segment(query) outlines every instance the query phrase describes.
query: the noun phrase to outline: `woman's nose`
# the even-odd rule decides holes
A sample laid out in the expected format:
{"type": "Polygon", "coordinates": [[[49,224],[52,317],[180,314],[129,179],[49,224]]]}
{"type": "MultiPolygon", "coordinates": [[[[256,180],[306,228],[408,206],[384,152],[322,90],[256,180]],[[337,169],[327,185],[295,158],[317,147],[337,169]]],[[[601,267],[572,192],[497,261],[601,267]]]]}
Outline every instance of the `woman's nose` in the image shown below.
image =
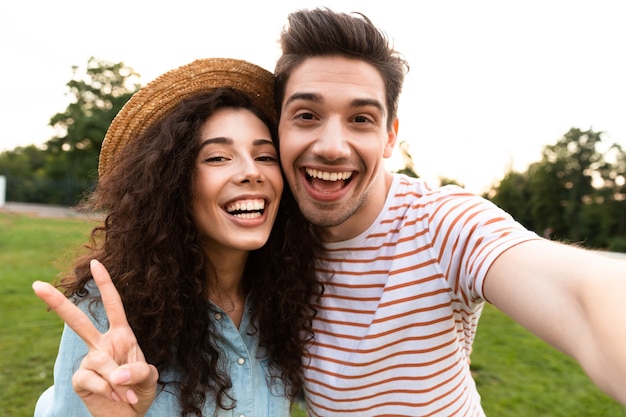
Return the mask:
{"type": "Polygon", "coordinates": [[[251,158],[243,160],[241,168],[241,177],[240,182],[244,183],[249,182],[256,182],[258,183],[263,182],[264,177],[256,162],[251,158]]]}

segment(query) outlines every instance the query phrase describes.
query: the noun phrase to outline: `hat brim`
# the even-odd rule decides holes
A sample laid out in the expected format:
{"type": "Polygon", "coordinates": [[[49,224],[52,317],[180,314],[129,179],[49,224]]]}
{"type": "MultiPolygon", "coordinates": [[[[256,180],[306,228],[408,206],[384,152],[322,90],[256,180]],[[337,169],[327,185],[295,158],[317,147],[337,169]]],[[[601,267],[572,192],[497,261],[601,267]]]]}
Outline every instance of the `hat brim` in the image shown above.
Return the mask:
{"type": "Polygon", "coordinates": [[[195,60],[191,63],[167,72],[161,75],[136,92],[123,107],[114,119],[108,129],[102,144],[99,159],[98,172],[101,177],[112,170],[115,158],[127,144],[139,137],[150,126],[164,117],[184,99],[203,93],[208,93],[220,87],[230,87],[246,93],[252,100],[271,120],[277,120],[274,104],[274,78],[272,73],[247,61],[229,58],[208,58],[195,60]]]}

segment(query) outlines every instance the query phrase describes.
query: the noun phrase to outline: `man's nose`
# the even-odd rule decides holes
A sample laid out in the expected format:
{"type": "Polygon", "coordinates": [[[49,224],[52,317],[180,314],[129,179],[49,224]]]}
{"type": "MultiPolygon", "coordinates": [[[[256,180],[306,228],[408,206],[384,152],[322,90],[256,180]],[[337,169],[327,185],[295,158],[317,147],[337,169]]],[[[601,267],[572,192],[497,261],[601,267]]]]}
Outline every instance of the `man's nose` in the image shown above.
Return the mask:
{"type": "Polygon", "coordinates": [[[340,120],[334,119],[329,119],[325,124],[323,128],[319,130],[319,134],[317,138],[315,138],[315,143],[312,150],[318,155],[328,160],[337,160],[350,157],[350,148],[348,142],[348,137],[349,133],[340,120]]]}

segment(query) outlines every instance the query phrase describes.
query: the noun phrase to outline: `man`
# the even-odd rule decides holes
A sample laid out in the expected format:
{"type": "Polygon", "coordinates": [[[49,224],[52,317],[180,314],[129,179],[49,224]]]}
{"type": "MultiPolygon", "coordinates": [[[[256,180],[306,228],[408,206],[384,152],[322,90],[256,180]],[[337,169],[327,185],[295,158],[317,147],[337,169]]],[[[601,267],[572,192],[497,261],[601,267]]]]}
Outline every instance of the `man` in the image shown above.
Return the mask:
{"type": "Polygon", "coordinates": [[[391,155],[398,131],[397,102],[408,65],[367,17],[316,9],[292,12],[281,36],[282,54],[275,69],[281,160],[285,175],[304,215],[315,225],[318,236],[325,242],[326,254],[319,264],[319,276],[326,286],[314,322],[315,338],[304,361],[308,408],[312,416],[429,415],[484,416],[468,364],[480,311],[485,302],[490,302],[555,347],[576,359],[600,388],[626,405],[626,314],[621,306],[626,289],[626,263],[587,251],[546,240],[525,229],[493,204],[458,187],[432,187],[424,181],[386,172],[382,161],[391,155]]]}

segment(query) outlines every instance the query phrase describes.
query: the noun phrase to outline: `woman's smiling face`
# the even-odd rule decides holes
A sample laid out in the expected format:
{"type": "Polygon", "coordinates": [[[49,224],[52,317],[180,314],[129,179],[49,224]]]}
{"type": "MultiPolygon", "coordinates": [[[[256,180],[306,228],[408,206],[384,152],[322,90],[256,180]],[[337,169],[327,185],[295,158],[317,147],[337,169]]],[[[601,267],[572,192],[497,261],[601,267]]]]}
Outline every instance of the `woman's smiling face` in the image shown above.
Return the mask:
{"type": "Polygon", "coordinates": [[[193,206],[195,221],[205,239],[207,249],[218,253],[228,249],[246,251],[257,249],[264,245],[268,239],[278,211],[279,203],[283,188],[283,182],[277,151],[268,128],[258,117],[248,110],[240,108],[224,108],[218,110],[207,119],[201,128],[199,138],[200,149],[197,156],[193,187],[193,206]]]}

